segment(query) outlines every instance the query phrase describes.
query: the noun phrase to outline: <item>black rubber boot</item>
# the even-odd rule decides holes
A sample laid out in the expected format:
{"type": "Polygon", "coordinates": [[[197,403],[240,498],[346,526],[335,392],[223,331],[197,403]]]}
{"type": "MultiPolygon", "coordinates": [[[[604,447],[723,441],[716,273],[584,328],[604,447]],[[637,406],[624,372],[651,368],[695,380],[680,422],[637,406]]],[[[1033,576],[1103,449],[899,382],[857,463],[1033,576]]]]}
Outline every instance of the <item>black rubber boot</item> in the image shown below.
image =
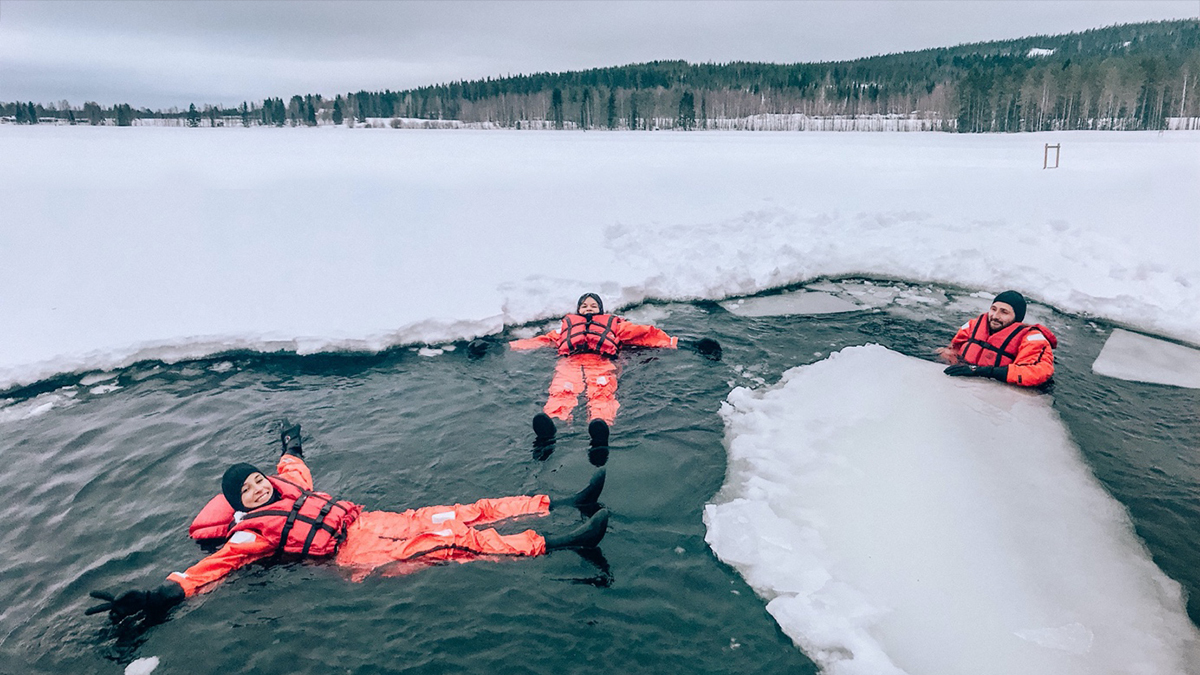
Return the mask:
{"type": "Polygon", "coordinates": [[[298,424],[292,425],[285,419],[282,423],[282,430],[280,435],[282,448],[281,454],[291,454],[297,457],[303,457],[301,442],[301,426],[298,424]]]}
{"type": "Polygon", "coordinates": [[[552,419],[546,413],[538,413],[533,417],[532,426],[538,441],[548,441],[555,438],[556,432],[556,427],[552,419]]]}
{"type": "Polygon", "coordinates": [[[588,430],[590,438],[590,446],[594,448],[608,445],[610,430],[608,424],[603,420],[598,418],[593,420],[589,423],[588,430]]]}
{"type": "Polygon", "coordinates": [[[606,470],[602,468],[594,472],[587,486],[577,493],[569,496],[551,499],[549,508],[553,509],[564,506],[580,507],[595,504],[605,484],[606,470]]]}
{"type": "Polygon", "coordinates": [[[571,532],[557,536],[545,536],[546,551],[570,548],[588,548],[597,546],[606,533],[609,517],[609,510],[601,509],[588,520],[571,532]]]}

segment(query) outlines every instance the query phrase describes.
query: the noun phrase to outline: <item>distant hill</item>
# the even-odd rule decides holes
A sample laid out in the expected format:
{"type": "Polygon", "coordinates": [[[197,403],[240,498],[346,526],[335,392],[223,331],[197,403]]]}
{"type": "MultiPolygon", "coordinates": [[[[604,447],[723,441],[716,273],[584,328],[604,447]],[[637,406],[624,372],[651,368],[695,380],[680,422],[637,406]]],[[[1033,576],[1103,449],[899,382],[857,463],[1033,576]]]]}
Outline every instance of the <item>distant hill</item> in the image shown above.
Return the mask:
{"type": "MultiPolygon", "coordinates": [[[[413,126],[413,120],[453,120],[464,124],[519,128],[764,128],[763,117],[786,116],[801,120],[876,116],[925,122],[909,127],[974,132],[1005,132],[1065,129],[1165,129],[1169,117],[1200,117],[1200,20],[1182,20],[1114,26],[1070,34],[977,43],[836,62],[793,64],[748,63],[692,64],[682,61],[665,61],[560,73],[542,73],[448,83],[398,91],[360,91],[328,98],[309,93],[235,109],[192,110],[191,124],[228,122],[292,124],[399,118],[393,126],[413,126]]],[[[188,113],[125,110],[126,115],[188,120],[188,113]]],[[[0,105],[0,114],[15,115],[21,104],[0,105]]],[[[25,114],[59,115],[30,109],[25,114]]]]}

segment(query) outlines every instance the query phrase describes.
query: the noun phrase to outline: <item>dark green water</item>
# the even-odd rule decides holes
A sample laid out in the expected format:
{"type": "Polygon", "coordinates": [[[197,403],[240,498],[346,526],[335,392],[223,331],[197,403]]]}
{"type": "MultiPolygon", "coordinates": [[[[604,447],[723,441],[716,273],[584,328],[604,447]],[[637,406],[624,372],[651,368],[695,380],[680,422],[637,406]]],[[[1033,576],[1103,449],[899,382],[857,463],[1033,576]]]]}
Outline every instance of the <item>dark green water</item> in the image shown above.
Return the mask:
{"type": "MultiPolygon", "coordinates": [[[[223,468],[239,460],[270,466],[277,455],[276,421],[285,416],[304,423],[306,454],[318,487],[375,509],[393,510],[504,495],[575,491],[590,474],[583,423],[562,430],[554,454],[541,461],[533,455],[529,419],[539,409],[554,361],[553,352],[514,353],[498,349],[475,361],[461,349],[430,358],[404,348],[375,356],[228,355],[224,358],[178,365],[140,364],[108,382],[121,388],[104,394],[79,385],[71,403],[25,419],[11,412],[36,401],[15,402],[0,426],[0,488],[7,497],[0,542],[0,672],[117,673],[135,657],[159,656],[158,673],[627,672],[810,673],[816,670],[782,633],[742,579],[714,558],[705,543],[701,509],[723,483],[726,461],[718,407],[732,385],[774,383],[787,368],[815,361],[843,347],[871,342],[927,358],[968,316],[942,307],[815,316],[740,318],[711,303],[662,305],[658,325],[673,334],[716,337],[725,347],[724,360],[715,363],[683,351],[635,351],[623,355],[618,417],[603,502],[614,514],[610,530],[598,551],[431,567],[406,576],[350,583],[330,564],[252,566],[176,610],[168,622],[141,630],[114,630],[102,616],[84,617],[88,590],[154,586],[205,554],[186,535],[186,524],[217,488],[223,468]]],[[[1200,620],[1200,392],[1096,377],[1089,371],[1109,329],[1042,308],[1040,316],[1060,337],[1054,404],[1101,481],[1129,510],[1156,563],[1189,591],[1192,621],[1200,620]]],[[[580,516],[556,511],[550,518],[519,523],[551,531],[573,526],[580,516]]]]}

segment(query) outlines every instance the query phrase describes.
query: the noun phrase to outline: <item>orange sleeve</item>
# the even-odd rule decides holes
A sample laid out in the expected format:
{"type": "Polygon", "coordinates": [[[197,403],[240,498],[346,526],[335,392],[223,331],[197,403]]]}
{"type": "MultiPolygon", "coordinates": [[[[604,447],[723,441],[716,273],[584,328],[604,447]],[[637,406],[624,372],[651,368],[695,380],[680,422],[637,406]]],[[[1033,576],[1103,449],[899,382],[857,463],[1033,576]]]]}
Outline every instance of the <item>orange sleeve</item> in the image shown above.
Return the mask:
{"type": "Polygon", "coordinates": [[[276,472],[281,478],[301,486],[306,489],[310,490],[314,489],[310,470],[301,458],[288,454],[283,454],[278,461],[276,468],[276,472]]]}
{"type": "Polygon", "coordinates": [[[514,340],[509,342],[510,349],[515,350],[525,350],[534,349],[547,346],[557,346],[559,339],[560,333],[557,329],[546,334],[530,338],[514,340]]]}
{"type": "Polygon", "coordinates": [[[173,572],[166,578],[181,585],[187,598],[195,595],[204,587],[223,578],[237,569],[273,553],[275,546],[255,533],[243,531],[235,533],[218,551],[206,557],[183,572],[173,572]]]}
{"type": "Polygon", "coordinates": [[[669,335],[657,327],[637,324],[621,321],[614,331],[617,335],[622,345],[647,347],[670,348],[677,348],[678,338],[669,335]]]}
{"type": "Polygon", "coordinates": [[[1018,350],[1016,358],[1013,363],[1008,366],[1006,381],[1011,384],[1030,387],[1041,385],[1050,379],[1054,371],[1054,361],[1051,346],[1047,339],[1040,331],[1032,330],[1024,337],[1018,350]]]}

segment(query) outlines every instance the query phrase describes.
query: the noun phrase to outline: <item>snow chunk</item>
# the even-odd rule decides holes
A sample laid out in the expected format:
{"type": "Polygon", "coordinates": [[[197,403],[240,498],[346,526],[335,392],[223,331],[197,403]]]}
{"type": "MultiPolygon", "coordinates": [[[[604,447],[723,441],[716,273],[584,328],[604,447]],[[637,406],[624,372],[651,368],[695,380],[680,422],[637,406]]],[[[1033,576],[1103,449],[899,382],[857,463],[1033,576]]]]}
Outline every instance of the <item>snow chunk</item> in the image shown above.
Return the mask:
{"type": "Polygon", "coordinates": [[[1134,533],[1126,511],[1097,483],[1046,396],[996,383],[944,377],[940,366],[874,346],[848,348],[821,362],[787,370],[778,386],[759,392],[737,387],[723,406],[729,457],[728,480],[713,504],[705,506],[706,542],[762,597],[783,631],[830,675],[897,673],[931,675],[985,672],[1054,674],[1185,673],[1200,661],[1200,634],[1187,618],[1180,586],[1159,571],[1134,533]]]}
{"type": "Polygon", "coordinates": [[[159,664],[159,658],[155,656],[136,659],[125,668],[125,675],[149,675],[156,669],[159,664]]]}
{"type": "Polygon", "coordinates": [[[1056,51],[1055,49],[1037,48],[1031,48],[1027,54],[1027,58],[1046,57],[1053,55],[1056,51]]]}
{"type": "Polygon", "coordinates": [[[848,312],[863,309],[859,304],[825,292],[815,291],[800,291],[791,293],[728,301],[720,303],[724,309],[740,316],[757,317],[791,315],[809,315],[848,312]]]}
{"type": "Polygon", "coordinates": [[[1147,336],[1116,328],[1109,337],[1092,367],[1094,373],[1120,379],[1169,385],[1191,388],[1200,388],[1200,350],[1194,349],[1147,336]]]}

